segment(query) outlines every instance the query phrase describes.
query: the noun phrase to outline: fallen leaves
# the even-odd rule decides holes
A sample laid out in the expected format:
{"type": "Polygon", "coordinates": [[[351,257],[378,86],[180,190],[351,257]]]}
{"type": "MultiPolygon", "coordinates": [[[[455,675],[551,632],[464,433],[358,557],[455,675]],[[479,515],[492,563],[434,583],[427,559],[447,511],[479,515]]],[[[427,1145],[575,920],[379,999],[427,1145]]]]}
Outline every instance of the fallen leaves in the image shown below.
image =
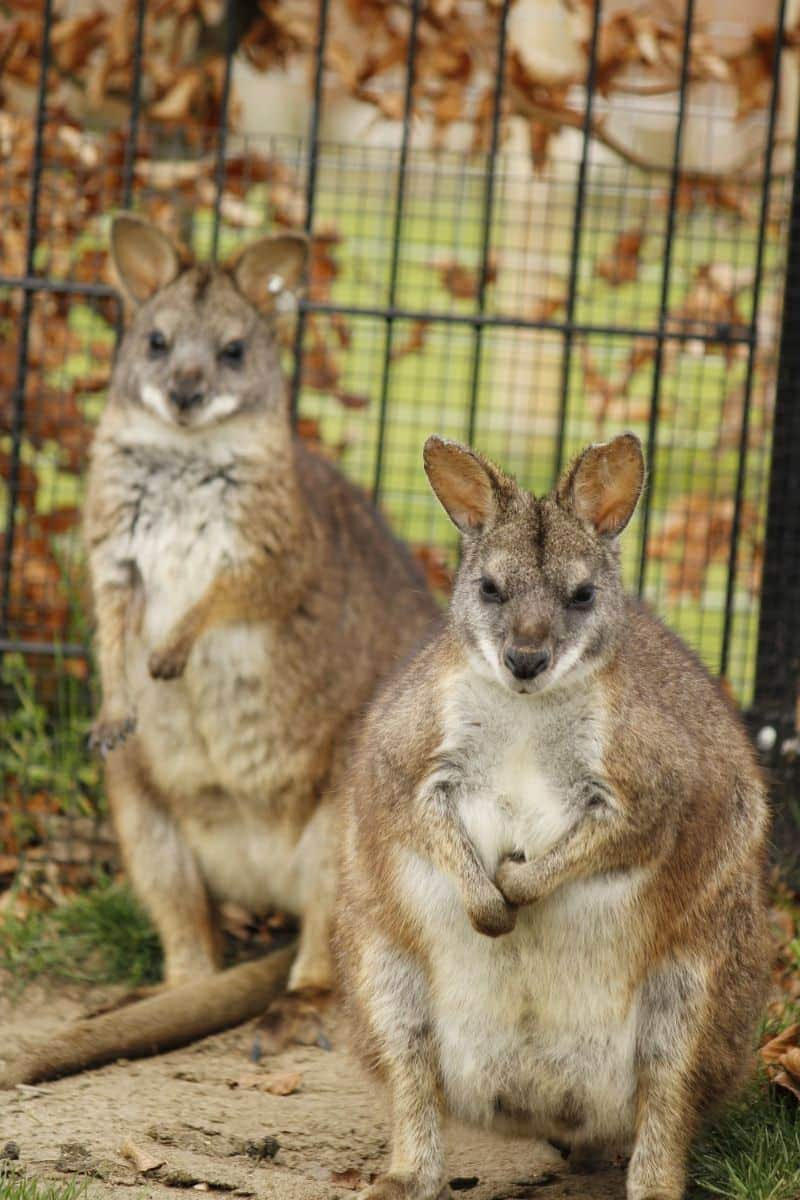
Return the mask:
{"type": "Polygon", "coordinates": [[[769,1040],[761,1047],[760,1056],[766,1066],[768,1077],[775,1086],[791,1093],[800,1102],[800,1024],[795,1023],[789,1026],[780,1033],[769,1040]]]}
{"type": "MultiPolygon", "coordinates": [[[[697,491],[677,497],[669,503],[660,527],[650,538],[647,551],[650,558],[664,563],[668,596],[673,602],[686,594],[698,603],[701,599],[709,568],[715,563],[727,563],[730,551],[735,507],[733,497],[726,495],[715,496],[703,491],[697,491]]],[[[749,569],[748,587],[755,593],[760,585],[761,563],[761,524],[758,511],[750,502],[744,502],[740,515],[740,538],[745,547],[739,554],[740,565],[749,569]]]]}
{"type": "Polygon", "coordinates": [[[246,1090],[258,1090],[272,1095],[284,1097],[296,1093],[300,1088],[303,1075],[299,1072],[284,1071],[280,1072],[264,1072],[252,1071],[242,1075],[230,1085],[232,1088],[246,1090]]]}
{"type": "Polygon", "coordinates": [[[613,286],[635,281],[638,277],[641,251],[644,239],[644,232],[641,228],[622,232],[615,240],[611,249],[597,262],[595,270],[597,275],[613,286]]]}
{"type": "MultiPolygon", "coordinates": [[[[456,261],[452,260],[440,264],[438,268],[439,277],[441,286],[456,299],[476,299],[479,294],[481,279],[481,270],[470,268],[456,261]]],[[[498,272],[495,260],[490,260],[487,266],[485,281],[487,285],[496,283],[498,272]]]]}

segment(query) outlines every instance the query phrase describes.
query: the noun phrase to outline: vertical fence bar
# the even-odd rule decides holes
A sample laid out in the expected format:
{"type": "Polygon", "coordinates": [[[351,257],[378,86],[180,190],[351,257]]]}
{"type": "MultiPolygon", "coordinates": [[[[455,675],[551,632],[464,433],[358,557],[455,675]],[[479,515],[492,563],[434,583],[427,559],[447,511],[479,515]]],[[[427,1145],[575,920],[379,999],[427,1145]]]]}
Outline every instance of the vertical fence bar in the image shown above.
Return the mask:
{"type": "MultiPolygon", "coordinates": [[[[324,61],[328,30],[329,0],[319,0],[318,27],[314,83],[309,131],[309,156],[306,182],[304,231],[310,239],[312,234],[316,199],[319,147],[319,134],[323,99],[324,61]]],[[[294,366],[290,392],[290,399],[292,418],[296,417],[302,383],[303,347],[307,314],[301,302],[298,312],[294,346],[294,366]]]]}
{"type": "Polygon", "coordinates": [[[227,0],[225,12],[225,49],[226,59],[217,129],[217,148],[215,168],[215,190],[211,250],[211,259],[217,261],[221,225],[220,212],[225,180],[229,113],[231,90],[232,67],[237,41],[238,29],[236,0],[227,0]]]}
{"type": "MultiPolygon", "coordinates": [[[[485,313],[486,292],[490,265],[492,223],[493,219],[496,177],[505,77],[507,31],[510,0],[504,0],[499,19],[496,67],[496,80],[493,102],[490,143],[485,178],[482,224],[482,237],[481,260],[476,301],[478,314],[485,313]]],[[[475,324],[474,345],[471,370],[471,380],[467,430],[467,443],[471,444],[474,438],[480,381],[484,328],[483,324],[475,324]]]]}
{"type": "Polygon", "coordinates": [[[130,96],[130,108],[123,171],[123,185],[122,194],[123,208],[129,208],[132,199],[135,177],[135,163],[137,152],[139,127],[141,112],[141,91],[145,24],[147,0],[138,0],[137,7],[135,36],[132,59],[132,76],[130,96]]]}
{"type": "Polygon", "coordinates": [[[674,142],[664,250],[664,259],[660,295],[658,332],[653,367],[653,376],[646,450],[649,481],[642,521],[638,576],[638,593],[644,593],[650,521],[654,494],[656,437],[659,414],[662,370],[671,279],[672,255],[677,219],[677,205],[681,168],[681,159],[691,55],[691,42],[696,0],[687,0],[684,21],[684,35],[681,60],[678,107],[674,142]]]}
{"type": "MultiPolygon", "coordinates": [[[[406,82],[404,98],[403,125],[395,200],[390,277],[387,305],[391,310],[395,307],[399,272],[400,248],[404,216],[407,164],[410,143],[417,36],[422,0],[412,0],[406,59],[406,82]]],[[[386,322],[376,457],[372,493],[374,501],[378,499],[382,477],[390,379],[394,318],[388,315],[386,322]]]]}
{"type": "MultiPolygon", "coordinates": [[[[7,513],[2,562],[2,594],[0,598],[0,638],[8,634],[12,570],[17,506],[19,496],[22,438],[25,419],[25,405],[30,329],[33,301],[33,290],[26,288],[23,295],[20,319],[20,330],[16,359],[15,386],[12,395],[12,422],[7,491],[7,513]]],[[[30,277],[34,271],[38,232],[45,129],[47,118],[47,85],[50,62],[50,42],[53,14],[53,0],[44,0],[43,18],[32,169],[29,195],[25,269],[26,276],[30,277]]]]}
{"type": "Polygon", "coordinates": [[[723,633],[721,647],[719,674],[726,677],[728,671],[733,624],[733,614],[746,473],[752,395],[757,354],[758,317],[761,297],[764,255],[770,203],[773,155],[781,79],[781,59],[786,0],[779,0],[773,61],[773,84],[768,115],[755,265],[750,330],[751,340],[748,349],[742,417],[738,450],[738,460],[734,509],[728,559],[723,633]]]}
{"type": "Polygon", "coordinates": [[[577,289],[590,147],[594,99],[596,85],[597,51],[601,18],[602,0],[595,0],[587,70],[585,107],[582,134],[582,147],[576,191],[564,332],[558,425],[553,475],[554,480],[563,468],[573,343],[572,328],[577,300],[577,289]]]}
{"type": "Polygon", "coordinates": [[[800,264],[800,109],[799,105],[788,238],[787,269],[784,292],[773,431],[768,504],[757,649],[754,709],[758,722],[771,724],[787,732],[793,731],[800,678],[800,471],[797,464],[800,453],[800,264]]]}

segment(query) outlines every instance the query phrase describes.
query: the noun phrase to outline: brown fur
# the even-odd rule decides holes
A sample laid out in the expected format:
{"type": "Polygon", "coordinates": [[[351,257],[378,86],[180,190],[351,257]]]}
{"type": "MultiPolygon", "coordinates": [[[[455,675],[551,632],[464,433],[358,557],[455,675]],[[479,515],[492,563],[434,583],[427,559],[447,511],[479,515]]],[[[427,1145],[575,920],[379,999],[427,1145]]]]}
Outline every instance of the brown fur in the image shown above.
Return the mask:
{"type": "MultiPolygon", "coordinates": [[[[743,1076],[766,983],[764,850],[767,815],[763,783],[738,717],[696,657],[643,606],[622,592],[615,536],[629,520],[641,490],[644,470],[637,440],[628,435],[581,455],[551,496],[536,500],[474,452],[431,438],[425,464],[438,496],[464,534],[464,552],[447,628],[385,689],[365,720],[345,787],[341,887],[335,931],[338,959],[361,1050],[392,1092],[395,1136],[391,1172],[364,1197],[433,1200],[445,1179],[438,1125],[444,1114],[525,1128],[573,1147],[576,1158],[601,1151],[632,1153],[627,1187],[630,1200],[679,1200],[689,1145],[700,1120],[743,1076]],[[513,761],[526,818],[563,822],[525,846],[525,824],[501,826],[516,793],[494,799],[496,768],[521,728],[529,766],[513,761]],[[630,1076],[629,1111],[603,1135],[603,1073],[616,1054],[630,1076]],[[504,666],[507,649],[547,650],[549,664],[535,677],[519,680],[504,666]],[[461,1061],[486,1064],[467,1085],[459,1074],[461,1061]],[[557,1044],[564,1063],[555,1074],[548,1064],[557,1044]],[[585,1014],[570,1015],[575,996],[585,996],[585,1014]],[[591,604],[583,604],[587,582],[597,585],[591,604]],[[471,973],[458,978],[456,963],[469,964],[471,973]],[[501,1077],[504,1091],[489,1103],[501,1077]],[[504,935],[490,943],[479,932],[504,935]]],[[[610,1111],[620,1085],[612,1071],[610,1111]]]]}
{"type": "Polygon", "coordinates": [[[304,240],[288,236],[256,242],[229,268],[181,267],[178,253],[158,230],[126,214],[114,224],[113,249],[123,284],[138,306],[121,345],[108,402],[93,445],[84,524],[93,582],[103,703],[92,738],[106,754],[109,798],[127,869],[163,940],[169,983],[205,976],[218,966],[217,905],[228,898],[262,911],[275,903],[303,917],[300,950],[289,982],[292,989],[330,986],[328,927],[335,882],[329,791],[341,772],[351,729],[382,676],[409,651],[438,611],[414,563],[356,487],[292,436],[271,317],[277,295],[296,287],[305,257],[304,240]]]}

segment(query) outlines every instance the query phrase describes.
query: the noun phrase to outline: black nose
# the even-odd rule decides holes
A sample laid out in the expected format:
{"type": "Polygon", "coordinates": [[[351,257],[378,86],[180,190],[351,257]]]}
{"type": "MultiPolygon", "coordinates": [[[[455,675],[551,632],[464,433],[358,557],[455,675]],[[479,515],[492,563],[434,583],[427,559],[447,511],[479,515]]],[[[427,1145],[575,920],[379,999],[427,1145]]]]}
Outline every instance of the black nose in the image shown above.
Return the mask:
{"type": "Polygon", "coordinates": [[[522,680],[533,679],[546,669],[550,661],[550,653],[545,650],[529,651],[517,648],[511,647],[504,652],[504,663],[516,678],[522,680]]]}
{"type": "Polygon", "coordinates": [[[204,400],[204,391],[195,389],[196,388],[174,388],[169,391],[169,397],[171,402],[179,411],[184,412],[199,405],[204,400]]]}

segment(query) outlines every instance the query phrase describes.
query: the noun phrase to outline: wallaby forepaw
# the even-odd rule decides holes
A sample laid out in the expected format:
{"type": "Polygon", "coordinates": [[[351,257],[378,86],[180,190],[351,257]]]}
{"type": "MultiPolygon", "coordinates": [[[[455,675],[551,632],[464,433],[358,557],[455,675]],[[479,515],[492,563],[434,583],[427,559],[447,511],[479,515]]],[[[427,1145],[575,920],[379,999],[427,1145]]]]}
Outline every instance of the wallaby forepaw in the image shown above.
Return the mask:
{"type": "Polygon", "coordinates": [[[184,672],[189,655],[190,648],[180,644],[176,644],[153,652],[148,659],[148,669],[152,678],[164,681],[173,680],[180,677],[184,672]]]}
{"type": "Polygon", "coordinates": [[[89,737],[89,747],[92,752],[98,753],[104,758],[117,746],[123,742],[136,729],[136,718],[134,714],[128,714],[120,718],[107,718],[101,713],[97,720],[92,726],[89,737]]]}
{"type": "Polygon", "coordinates": [[[470,922],[477,932],[489,937],[499,937],[512,931],[515,925],[517,917],[516,907],[507,903],[499,891],[493,889],[493,894],[469,905],[467,909],[470,922]]]}
{"type": "Polygon", "coordinates": [[[495,882],[504,899],[511,905],[526,905],[532,903],[539,898],[539,894],[533,869],[532,863],[512,857],[501,860],[495,875],[495,882]]]}

